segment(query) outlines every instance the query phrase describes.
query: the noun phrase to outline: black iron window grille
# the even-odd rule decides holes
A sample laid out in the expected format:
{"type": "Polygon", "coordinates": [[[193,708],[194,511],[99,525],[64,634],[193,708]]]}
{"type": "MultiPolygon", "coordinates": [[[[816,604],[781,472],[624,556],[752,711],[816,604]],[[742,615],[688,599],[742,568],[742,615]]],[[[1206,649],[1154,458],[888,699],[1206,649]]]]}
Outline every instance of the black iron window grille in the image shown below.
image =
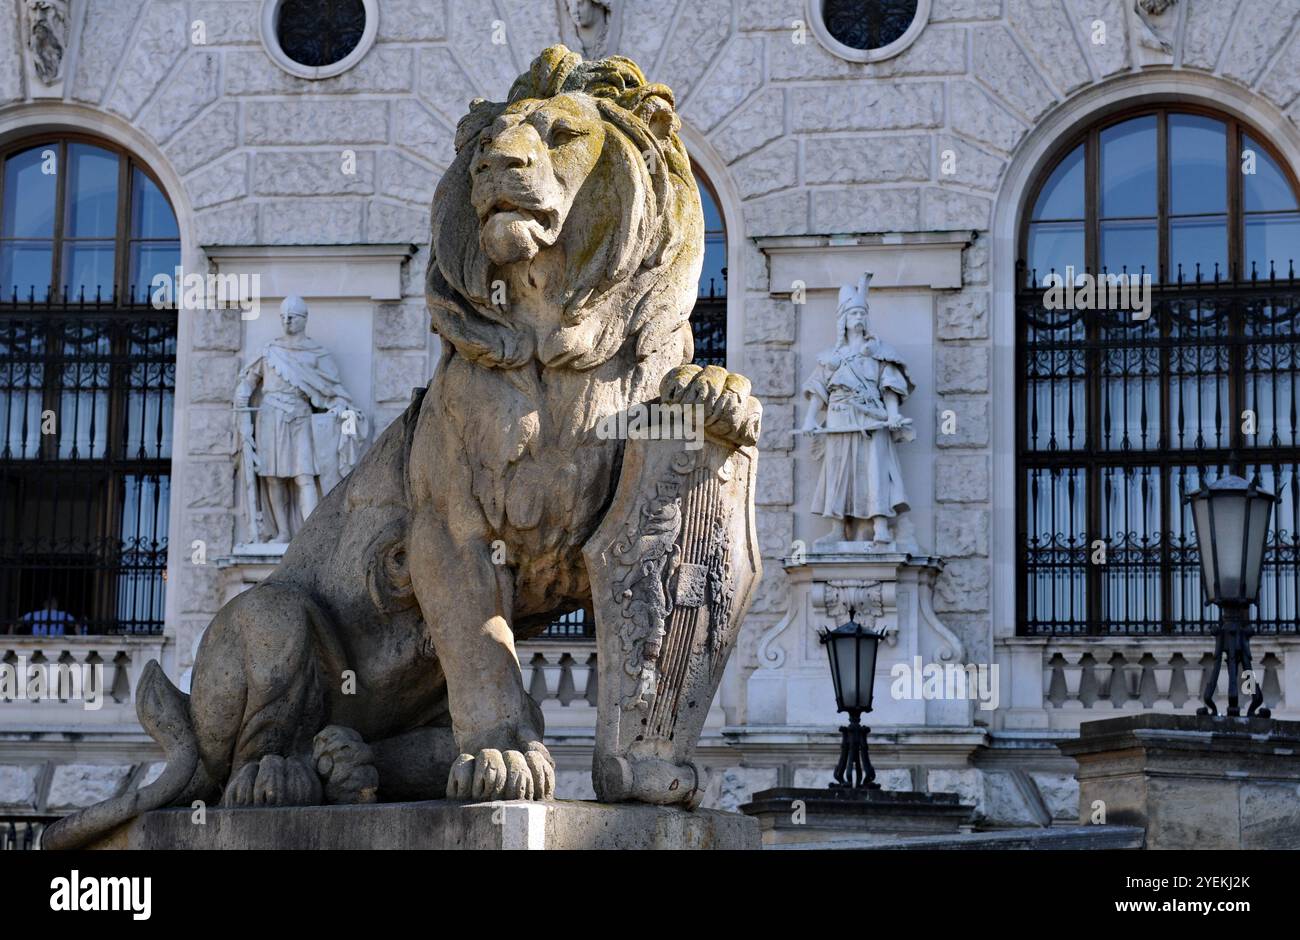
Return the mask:
{"type": "Polygon", "coordinates": [[[908,29],[916,18],[918,6],[917,0],[823,0],[823,18],[827,29],[837,41],[853,49],[870,50],[882,48],[898,40],[908,29]]]}
{"type": "Polygon", "coordinates": [[[176,314],[138,303],[26,301],[11,295],[0,307],[0,413],[4,443],[0,452],[0,633],[157,634],[163,630],[176,354],[176,314]]]}

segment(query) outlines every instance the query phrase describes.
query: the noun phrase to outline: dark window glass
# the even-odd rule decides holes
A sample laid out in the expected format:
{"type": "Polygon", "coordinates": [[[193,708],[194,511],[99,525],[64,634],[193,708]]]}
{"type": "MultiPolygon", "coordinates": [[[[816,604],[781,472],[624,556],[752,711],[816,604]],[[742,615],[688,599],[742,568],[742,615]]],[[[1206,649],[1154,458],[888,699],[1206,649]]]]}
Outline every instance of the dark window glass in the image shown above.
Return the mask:
{"type": "Polygon", "coordinates": [[[347,57],[359,44],[365,29],[366,15],[362,0],[283,0],[279,7],[276,32],[281,48],[290,59],[304,66],[321,67],[331,65],[347,57]]]}
{"type": "Polygon", "coordinates": [[[705,253],[698,288],[698,295],[691,317],[695,349],[694,363],[701,365],[726,365],[727,260],[726,229],[716,197],[707,181],[696,167],[695,172],[701,199],[705,226],[705,253]]]}
{"type": "Polygon", "coordinates": [[[1300,284],[1291,267],[1300,246],[1300,210],[1292,178],[1268,148],[1231,118],[1158,109],[1089,129],[1046,174],[1022,227],[1024,270],[1017,294],[1017,374],[1023,377],[1018,401],[1019,631],[1027,635],[1105,635],[1201,633],[1213,627],[1217,613],[1203,604],[1194,529],[1182,499],[1205,482],[1229,471],[1256,481],[1279,496],[1271,526],[1255,628],[1295,634],[1300,608],[1300,284]],[[1095,270],[1168,273],[1153,280],[1149,318],[1100,303],[1089,308],[1053,309],[1042,287],[1045,270],[1071,262],[1082,272],[1085,258],[1095,270]],[[1105,547],[1104,565],[1094,562],[1099,544],[1105,547]]]}
{"type": "Polygon", "coordinates": [[[823,19],[830,34],[840,43],[858,50],[871,50],[885,47],[899,39],[911,25],[917,14],[917,0],[823,0],[823,19]]]}

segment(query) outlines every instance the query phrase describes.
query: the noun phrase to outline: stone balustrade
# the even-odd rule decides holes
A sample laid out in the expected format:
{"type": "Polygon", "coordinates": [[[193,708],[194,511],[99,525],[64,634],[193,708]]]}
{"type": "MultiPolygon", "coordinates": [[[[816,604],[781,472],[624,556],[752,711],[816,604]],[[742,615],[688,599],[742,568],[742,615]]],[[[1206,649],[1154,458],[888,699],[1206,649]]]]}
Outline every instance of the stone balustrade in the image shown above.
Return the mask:
{"type": "Polygon", "coordinates": [[[165,636],[0,636],[0,673],[0,732],[42,733],[57,732],[119,732],[141,735],[135,712],[135,697],[143,669],[152,658],[164,662],[165,636]]]}
{"type": "Polygon", "coordinates": [[[593,735],[595,726],[597,693],[596,640],[587,638],[566,638],[525,641],[519,644],[517,650],[525,686],[544,711],[547,736],[561,736],[573,734],[593,735]]]}

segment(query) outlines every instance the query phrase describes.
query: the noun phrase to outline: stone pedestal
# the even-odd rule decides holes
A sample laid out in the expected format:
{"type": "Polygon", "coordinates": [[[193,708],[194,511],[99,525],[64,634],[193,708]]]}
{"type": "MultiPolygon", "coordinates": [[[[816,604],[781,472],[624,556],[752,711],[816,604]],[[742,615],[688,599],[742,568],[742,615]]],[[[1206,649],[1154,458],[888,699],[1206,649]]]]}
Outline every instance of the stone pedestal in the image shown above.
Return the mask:
{"type": "Polygon", "coordinates": [[[971,819],[972,807],[960,804],[957,794],[883,790],[855,791],[839,789],[777,788],[754,793],[753,801],[740,807],[740,811],[759,820],[764,847],[844,841],[867,845],[871,840],[890,841],[900,838],[955,834],[971,819]]]}
{"type": "Polygon", "coordinates": [[[208,808],[204,824],[196,824],[190,808],[147,812],[94,848],[162,850],[185,849],[479,849],[759,849],[759,823],[741,814],[645,805],[567,801],[541,802],[505,801],[470,804],[445,801],[369,805],[240,809],[208,808]]]}
{"type": "Polygon", "coordinates": [[[972,728],[977,704],[970,698],[928,697],[910,683],[908,695],[894,697],[890,672],[900,663],[911,674],[918,663],[957,667],[965,663],[966,651],[960,639],[937,618],[932,605],[933,583],[943,565],[936,557],[899,552],[873,552],[863,543],[818,543],[816,550],[784,563],[790,584],[790,605],[784,618],[762,633],[757,648],[758,667],[747,680],[748,724],[755,726],[840,726],[843,717],[837,715],[826,652],[818,640],[818,630],[846,622],[851,606],[860,624],[887,633],[877,658],[874,708],[867,723],[874,729],[902,726],[972,728]]]}
{"type": "Polygon", "coordinates": [[[1149,714],[1082,723],[1079,738],[1059,744],[1060,750],[1077,761],[1080,789],[1079,822],[1089,823],[1104,805],[1106,824],[1142,826],[1148,849],[1300,849],[1300,722],[1253,718],[1228,718],[1149,714]]]}

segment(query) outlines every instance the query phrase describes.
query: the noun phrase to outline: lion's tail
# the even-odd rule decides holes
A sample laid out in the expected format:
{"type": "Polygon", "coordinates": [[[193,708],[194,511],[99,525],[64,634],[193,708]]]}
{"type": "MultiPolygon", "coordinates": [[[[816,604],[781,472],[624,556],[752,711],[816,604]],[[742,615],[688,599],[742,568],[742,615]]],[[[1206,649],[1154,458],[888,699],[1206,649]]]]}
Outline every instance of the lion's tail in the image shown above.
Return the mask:
{"type": "Polygon", "coordinates": [[[190,719],[189,698],[170,682],[157,661],[153,660],[145,666],[138,689],[137,716],[144,728],[163,749],[167,762],[163,773],[151,784],[91,806],[58,820],[43,831],[41,849],[60,850],[83,848],[99,840],[138,815],[205,795],[214,788],[200,760],[199,747],[190,719]]]}

